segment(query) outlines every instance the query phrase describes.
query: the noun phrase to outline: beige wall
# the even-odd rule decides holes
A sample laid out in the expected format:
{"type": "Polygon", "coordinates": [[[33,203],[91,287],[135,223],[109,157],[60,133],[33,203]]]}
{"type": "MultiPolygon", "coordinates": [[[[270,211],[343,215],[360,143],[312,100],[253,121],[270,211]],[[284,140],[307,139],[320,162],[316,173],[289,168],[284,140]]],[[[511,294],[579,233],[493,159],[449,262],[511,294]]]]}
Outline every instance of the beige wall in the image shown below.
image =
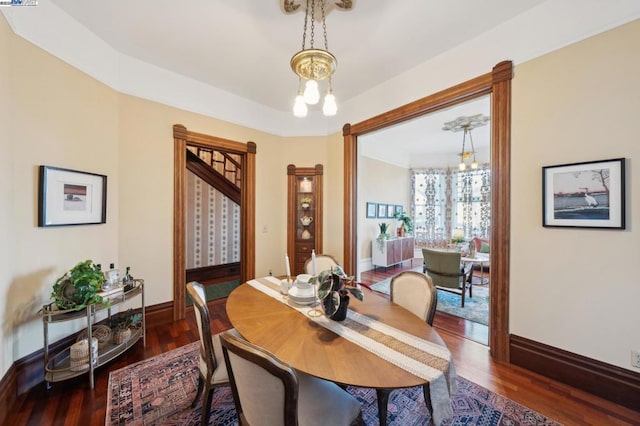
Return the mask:
{"type": "Polygon", "coordinates": [[[640,185],[637,160],[640,156],[640,141],[638,137],[638,114],[640,110],[640,20],[515,67],[513,84],[512,151],[512,196],[510,330],[514,334],[625,368],[630,369],[630,349],[640,350],[639,321],[637,317],[640,286],[637,270],[640,235],[640,200],[637,189],[640,185]],[[621,230],[542,228],[541,166],[614,158],[627,157],[627,229],[621,230]]]}
{"type": "Polygon", "coordinates": [[[366,219],[366,203],[368,202],[403,205],[406,212],[409,212],[410,194],[410,170],[377,160],[361,156],[358,159],[358,237],[359,271],[368,270],[371,266],[371,241],[376,238],[379,233],[379,224],[384,222],[390,226],[388,232],[394,237],[396,230],[397,222],[394,218],[366,219]]]}
{"type": "MultiPolygon", "coordinates": [[[[11,154],[12,150],[9,113],[11,104],[9,100],[10,84],[10,72],[9,63],[10,41],[12,34],[5,22],[4,18],[0,18],[0,294],[5,295],[9,291],[12,274],[10,270],[11,260],[11,249],[13,238],[11,223],[11,202],[12,192],[11,175],[12,171],[11,164],[11,154]]],[[[0,305],[0,316],[1,320],[0,336],[0,373],[4,374],[13,362],[11,330],[11,326],[7,319],[8,301],[4,296],[0,305]]]]}
{"type": "MultiPolygon", "coordinates": [[[[120,267],[131,266],[133,276],[146,279],[147,303],[151,305],[172,300],[173,148],[172,125],[179,123],[191,130],[242,142],[253,141],[257,143],[256,229],[256,275],[283,274],[286,245],[286,167],[290,162],[300,166],[324,165],[328,174],[325,186],[340,184],[342,177],[335,177],[336,169],[342,171],[341,153],[331,155],[328,146],[341,143],[341,136],[281,138],[211,118],[118,93],[89,77],[11,33],[4,19],[0,17],[0,86],[9,96],[1,96],[0,107],[11,112],[3,116],[2,131],[10,134],[1,139],[0,174],[0,197],[0,229],[3,233],[0,262],[6,262],[9,267],[0,269],[0,290],[4,296],[0,311],[3,315],[3,374],[14,361],[42,348],[42,324],[36,310],[49,300],[54,280],[80,260],[90,259],[103,264],[114,262],[120,267]],[[48,228],[37,228],[37,199],[38,167],[40,163],[108,175],[107,223],[102,225],[48,228]]],[[[325,238],[332,250],[341,256],[342,214],[333,208],[325,220],[325,238]],[[334,227],[329,218],[341,220],[334,227]]],[[[325,209],[338,200],[341,209],[341,189],[325,196],[325,209]]],[[[52,329],[53,339],[83,325],[52,329]]]]}
{"type": "MultiPolygon", "coordinates": [[[[3,321],[5,347],[13,361],[42,347],[42,324],[37,312],[43,303],[49,299],[53,281],[66,270],[82,260],[91,259],[104,264],[118,261],[117,250],[119,181],[117,172],[118,168],[118,95],[110,89],[25,41],[6,31],[6,22],[2,19],[0,24],[9,48],[8,53],[0,61],[9,66],[8,121],[10,148],[1,153],[10,162],[7,182],[12,191],[0,200],[0,205],[10,205],[9,217],[3,217],[0,228],[11,228],[10,239],[1,238],[8,247],[10,261],[7,275],[2,277],[2,305],[6,304],[3,321]],[[107,224],[101,225],[41,228],[37,227],[37,207],[38,165],[49,165],[103,174],[108,176],[107,224]]],[[[59,330],[54,329],[51,336],[55,338],[59,330]]]]}

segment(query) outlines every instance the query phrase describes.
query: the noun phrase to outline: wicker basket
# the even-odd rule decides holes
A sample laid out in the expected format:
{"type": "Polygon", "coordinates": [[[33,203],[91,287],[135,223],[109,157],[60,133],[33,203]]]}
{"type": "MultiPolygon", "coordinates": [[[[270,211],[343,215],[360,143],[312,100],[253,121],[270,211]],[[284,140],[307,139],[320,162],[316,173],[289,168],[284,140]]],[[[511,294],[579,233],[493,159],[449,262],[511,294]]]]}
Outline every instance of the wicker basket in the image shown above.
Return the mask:
{"type": "Polygon", "coordinates": [[[118,344],[124,343],[125,342],[130,338],[132,333],[130,328],[126,328],[128,329],[122,329],[114,330],[113,335],[113,343],[118,344]]]}
{"type": "MultiPolygon", "coordinates": [[[[111,328],[105,325],[97,325],[92,328],[92,337],[98,339],[98,347],[102,348],[106,345],[111,341],[112,333],[111,328]]],[[[77,337],[77,342],[87,339],[87,331],[83,330],[77,337]]]]}
{"type": "MultiPolygon", "coordinates": [[[[89,354],[88,341],[86,338],[73,344],[70,348],[70,371],[81,371],[89,368],[89,354]]],[[[96,364],[98,360],[98,341],[96,338],[92,338],[92,343],[93,363],[96,364]]]]}

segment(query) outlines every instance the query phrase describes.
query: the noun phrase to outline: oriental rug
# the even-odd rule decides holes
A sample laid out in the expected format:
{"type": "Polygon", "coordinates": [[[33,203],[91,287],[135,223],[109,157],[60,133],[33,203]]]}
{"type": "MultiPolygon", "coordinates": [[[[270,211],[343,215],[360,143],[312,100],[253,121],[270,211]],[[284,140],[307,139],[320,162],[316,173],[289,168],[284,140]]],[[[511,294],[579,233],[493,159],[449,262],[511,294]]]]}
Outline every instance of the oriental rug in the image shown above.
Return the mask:
{"type": "MultiPolygon", "coordinates": [[[[436,310],[481,324],[488,325],[489,300],[489,288],[488,284],[482,284],[480,277],[474,277],[473,293],[473,297],[468,297],[468,292],[465,298],[465,308],[461,307],[461,295],[439,290],[437,292],[438,302],[436,310]]],[[[390,285],[391,277],[373,284],[371,288],[376,291],[389,295],[390,293],[390,285]]],[[[413,270],[421,272],[422,266],[413,270]]]]}
{"type": "MultiPolygon", "coordinates": [[[[105,425],[198,425],[200,421],[201,401],[192,409],[190,405],[195,395],[198,377],[198,343],[196,342],[111,372],[109,376],[105,425]]],[[[458,392],[450,398],[454,413],[453,418],[446,420],[444,425],[560,425],[554,421],[509,399],[499,395],[458,376],[458,392]]],[[[426,425],[431,417],[425,405],[421,387],[392,391],[388,405],[388,424],[397,426],[426,425]]],[[[223,426],[238,425],[230,388],[223,387],[215,390],[212,405],[210,425],[223,426]]],[[[371,389],[348,387],[348,391],[362,403],[363,417],[366,425],[378,425],[377,393],[371,389]]]]}

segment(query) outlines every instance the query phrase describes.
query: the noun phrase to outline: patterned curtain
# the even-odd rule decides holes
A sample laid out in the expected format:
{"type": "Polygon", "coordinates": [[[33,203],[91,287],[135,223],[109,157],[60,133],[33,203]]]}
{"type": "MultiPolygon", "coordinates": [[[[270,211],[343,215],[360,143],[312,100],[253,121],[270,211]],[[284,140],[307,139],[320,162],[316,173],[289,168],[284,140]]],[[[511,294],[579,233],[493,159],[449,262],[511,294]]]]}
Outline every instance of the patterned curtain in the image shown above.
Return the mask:
{"type": "Polygon", "coordinates": [[[413,202],[410,213],[414,219],[414,231],[417,244],[422,246],[437,247],[445,247],[449,242],[454,229],[462,229],[467,240],[475,236],[488,238],[490,234],[490,199],[491,175],[489,165],[485,164],[475,170],[461,171],[454,169],[413,169],[411,175],[412,196],[413,202]]]}

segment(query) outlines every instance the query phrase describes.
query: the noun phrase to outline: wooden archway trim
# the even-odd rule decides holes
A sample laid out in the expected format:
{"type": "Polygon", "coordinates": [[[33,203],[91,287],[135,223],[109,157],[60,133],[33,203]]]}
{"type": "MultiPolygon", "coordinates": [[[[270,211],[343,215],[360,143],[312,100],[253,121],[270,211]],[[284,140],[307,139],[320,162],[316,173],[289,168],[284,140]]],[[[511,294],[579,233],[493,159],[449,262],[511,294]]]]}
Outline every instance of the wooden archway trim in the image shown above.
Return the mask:
{"type": "Polygon", "coordinates": [[[510,168],[511,106],[511,81],[513,74],[512,61],[504,61],[497,64],[491,72],[361,122],[356,124],[347,124],[343,127],[344,147],[344,234],[343,247],[344,265],[349,273],[355,273],[357,258],[356,236],[357,216],[357,136],[390,126],[488,94],[492,94],[491,111],[491,164],[492,178],[490,278],[490,296],[492,301],[490,311],[490,330],[489,341],[491,354],[496,360],[509,362],[509,304],[509,249],[510,227],[510,168]]]}
{"type": "Polygon", "coordinates": [[[177,124],[173,126],[174,148],[174,215],[173,234],[174,238],[173,249],[173,316],[174,320],[184,319],[185,315],[185,281],[186,237],[185,222],[186,216],[184,206],[186,190],[186,153],[187,145],[218,149],[235,153],[240,155],[242,164],[241,189],[240,237],[242,242],[241,247],[240,278],[242,282],[255,277],[255,178],[257,145],[253,142],[242,143],[200,133],[189,131],[182,125],[177,124]]]}

